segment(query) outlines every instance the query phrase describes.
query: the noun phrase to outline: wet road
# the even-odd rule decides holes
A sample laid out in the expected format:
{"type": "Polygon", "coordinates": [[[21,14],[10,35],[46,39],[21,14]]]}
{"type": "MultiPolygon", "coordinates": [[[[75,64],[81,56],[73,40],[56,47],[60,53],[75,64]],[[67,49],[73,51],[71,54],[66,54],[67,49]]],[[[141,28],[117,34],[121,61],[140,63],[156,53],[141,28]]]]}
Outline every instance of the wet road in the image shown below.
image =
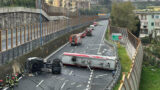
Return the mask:
{"type": "MultiPolygon", "coordinates": [[[[60,75],[52,75],[51,73],[47,72],[42,73],[41,75],[29,77],[22,78],[19,83],[18,87],[15,87],[14,90],[86,90],[87,87],[90,86],[91,90],[103,90],[105,87],[107,85],[113,80],[111,71],[105,70],[100,70],[94,69],[92,74],[91,71],[87,68],[75,67],[67,66],[63,66],[62,69],[62,74],[60,75]]],[[[100,21],[98,26],[95,27],[95,30],[93,30],[93,36],[89,37],[85,37],[82,41],[82,45],[78,46],[71,46],[69,43],[60,50],[46,59],[49,61],[51,61],[55,58],[61,58],[61,56],[63,53],[64,52],[69,52],[87,54],[91,54],[113,56],[115,55],[114,49],[113,51],[109,46],[104,44],[104,41],[103,41],[106,30],[107,29],[108,21],[100,21]]]]}

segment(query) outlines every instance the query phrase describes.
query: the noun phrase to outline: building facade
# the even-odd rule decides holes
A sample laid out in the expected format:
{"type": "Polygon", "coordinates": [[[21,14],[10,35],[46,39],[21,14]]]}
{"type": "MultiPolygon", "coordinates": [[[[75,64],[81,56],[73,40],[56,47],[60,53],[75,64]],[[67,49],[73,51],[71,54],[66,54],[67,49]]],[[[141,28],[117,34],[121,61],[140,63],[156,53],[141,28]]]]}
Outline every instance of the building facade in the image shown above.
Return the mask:
{"type": "Polygon", "coordinates": [[[153,34],[160,35],[160,11],[146,10],[139,10],[135,11],[140,20],[141,24],[141,28],[140,26],[141,30],[140,33],[140,37],[144,37],[150,35],[148,34],[153,34]]]}
{"type": "Polygon", "coordinates": [[[90,9],[90,6],[91,0],[46,0],[46,3],[53,6],[58,7],[62,7],[67,9],[73,12],[77,11],[79,9],[90,9]]]}

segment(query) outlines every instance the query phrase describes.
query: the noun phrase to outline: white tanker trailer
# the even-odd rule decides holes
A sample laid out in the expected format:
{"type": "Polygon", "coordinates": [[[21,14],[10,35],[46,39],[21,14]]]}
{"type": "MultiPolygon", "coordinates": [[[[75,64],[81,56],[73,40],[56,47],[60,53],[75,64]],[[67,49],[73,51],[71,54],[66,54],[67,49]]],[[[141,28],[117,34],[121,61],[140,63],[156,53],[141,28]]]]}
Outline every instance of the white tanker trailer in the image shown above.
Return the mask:
{"type": "Polygon", "coordinates": [[[107,56],[93,55],[82,54],[76,53],[70,53],[64,52],[62,56],[62,61],[63,65],[79,66],[86,67],[88,66],[92,68],[98,68],[108,70],[115,70],[117,61],[116,58],[116,57],[107,56]]]}

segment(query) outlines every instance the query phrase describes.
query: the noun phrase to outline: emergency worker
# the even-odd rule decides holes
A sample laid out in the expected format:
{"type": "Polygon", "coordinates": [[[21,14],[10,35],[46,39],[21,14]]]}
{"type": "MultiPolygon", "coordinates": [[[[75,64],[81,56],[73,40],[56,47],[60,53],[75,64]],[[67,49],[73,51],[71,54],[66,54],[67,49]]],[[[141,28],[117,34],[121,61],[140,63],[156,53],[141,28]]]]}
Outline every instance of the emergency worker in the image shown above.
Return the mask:
{"type": "Polygon", "coordinates": [[[0,80],[0,90],[4,89],[3,88],[3,80],[0,80]]]}
{"type": "Polygon", "coordinates": [[[15,85],[18,86],[18,73],[16,73],[14,81],[15,85]]]}
{"type": "Polygon", "coordinates": [[[7,73],[5,80],[7,86],[9,86],[9,78],[10,78],[8,74],[7,73]]]}
{"type": "Polygon", "coordinates": [[[14,83],[15,77],[13,75],[9,81],[10,88],[13,88],[15,84],[14,83]]]}

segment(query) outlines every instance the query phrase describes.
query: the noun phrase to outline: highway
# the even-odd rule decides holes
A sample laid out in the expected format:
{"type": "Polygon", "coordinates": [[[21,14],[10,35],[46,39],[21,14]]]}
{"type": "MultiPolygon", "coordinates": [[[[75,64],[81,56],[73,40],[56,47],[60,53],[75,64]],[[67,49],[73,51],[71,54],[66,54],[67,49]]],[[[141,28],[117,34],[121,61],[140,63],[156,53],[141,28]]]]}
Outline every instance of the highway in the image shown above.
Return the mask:
{"type": "MultiPolygon", "coordinates": [[[[59,75],[54,75],[48,72],[44,72],[40,75],[36,76],[26,76],[20,80],[19,85],[13,89],[16,90],[87,90],[88,85],[90,89],[93,90],[104,90],[104,88],[113,80],[111,71],[105,70],[92,69],[94,71],[92,72],[89,70],[91,69],[85,68],[69,66],[63,66],[62,69],[62,73],[59,75]]],[[[93,30],[93,36],[87,37],[86,36],[83,40],[82,38],[82,45],[78,46],[71,46],[70,44],[66,44],[65,46],[55,53],[51,54],[48,58],[47,56],[47,61],[51,61],[56,58],[61,58],[63,52],[82,53],[83,54],[92,54],[110,56],[115,56],[115,51],[108,45],[104,44],[104,41],[103,41],[105,33],[107,28],[108,22],[109,21],[106,20],[102,21],[98,21],[99,25],[95,27],[95,30],[93,30]]]]}

